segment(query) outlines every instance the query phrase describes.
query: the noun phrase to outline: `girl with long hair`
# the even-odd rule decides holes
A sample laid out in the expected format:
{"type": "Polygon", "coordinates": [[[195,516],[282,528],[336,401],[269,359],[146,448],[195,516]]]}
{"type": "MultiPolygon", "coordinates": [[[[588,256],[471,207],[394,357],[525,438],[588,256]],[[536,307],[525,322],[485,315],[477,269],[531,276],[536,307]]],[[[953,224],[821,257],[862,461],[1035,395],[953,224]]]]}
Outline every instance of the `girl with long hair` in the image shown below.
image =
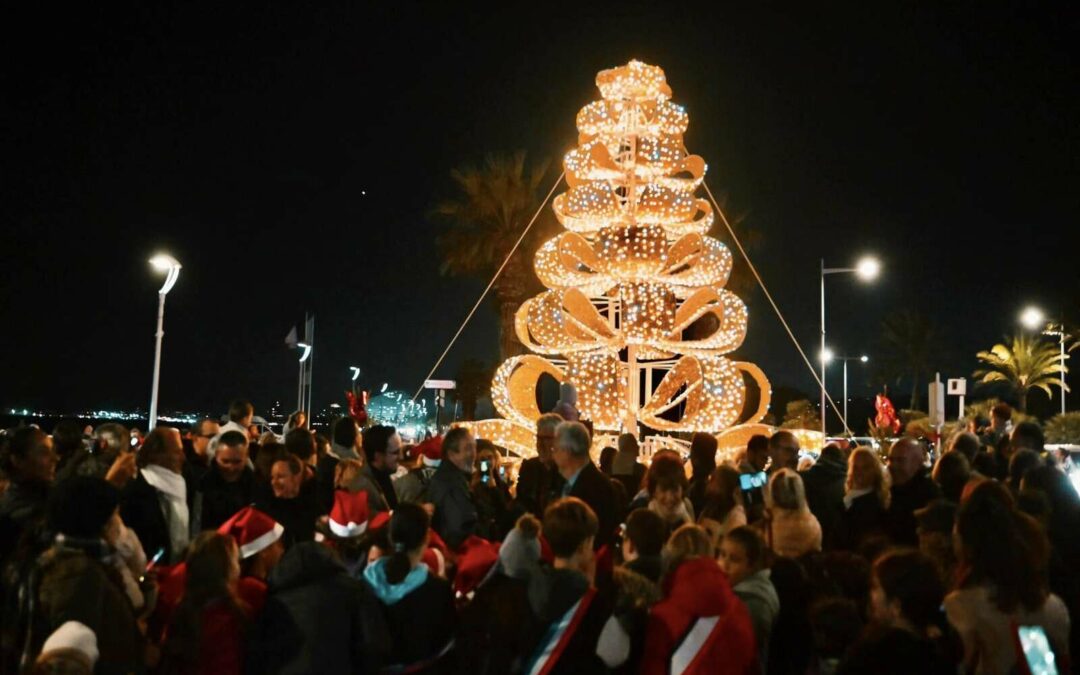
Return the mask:
{"type": "Polygon", "coordinates": [[[889,476],[878,456],[868,447],[861,446],[854,449],[848,459],[848,467],[843,502],[844,510],[840,518],[836,540],[836,547],[843,550],[857,551],[864,541],[876,536],[884,536],[886,516],[890,501],[889,476]]]}
{"type": "Polygon", "coordinates": [[[249,605],[241,599],[238,590],[240,571],[238,546],[233,538],[214,531],[208,531],[200,534],[191,545],[186,563],[186,577],[184,594],[174,613],[165,637],[161,672],[172,674],[211,673],[226,675],[243,673],[243,647],[245,630],[252,617],[249,605]]]}
{"type": "Polygon", "coordinates": [[[792,469],[784,468],[773,473],[768,482],[765,497],[767,513],[765,536],[770,548],[779,556],[796,558],[806,553],[822,550],[822,530],[817,518],[810,512],[805,495],[805,490],[801,477],[792,469]]]}

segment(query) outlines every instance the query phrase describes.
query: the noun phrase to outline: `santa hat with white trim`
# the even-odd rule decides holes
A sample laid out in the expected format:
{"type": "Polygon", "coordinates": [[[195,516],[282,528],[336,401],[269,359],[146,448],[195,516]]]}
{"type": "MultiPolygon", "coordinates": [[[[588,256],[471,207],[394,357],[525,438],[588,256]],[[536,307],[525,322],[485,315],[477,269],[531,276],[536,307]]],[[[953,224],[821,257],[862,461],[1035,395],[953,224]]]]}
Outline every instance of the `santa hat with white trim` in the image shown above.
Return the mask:
{"type": "Polygon", "coordinates": [[[238,544],[241,558],[246,559],[258,553],[268,547],[280,538],[284,530],[283,526],[268,515],[249,505],[240,510],[217,529],[220,534],[232,536],[238,544]]]}
{"type": "Polygon", "coordinates": [[[368,500],[368,493],[362,490],[354,493],[344,490],[336,490],[334,496],[334,504],[329,515],[329,528],[332,534],[340,538],[353,538],[361,536],[368,528],[369,513],[368,500]]]}
{"type": "Polygon", "coordinates": [[[441,464],[442,456],[442,452],[441,448],[442,442],[442,436],[436,436],[422,442],[413,448],[412,454],[419,457],[423,466],[435,468],[441,464]]]}

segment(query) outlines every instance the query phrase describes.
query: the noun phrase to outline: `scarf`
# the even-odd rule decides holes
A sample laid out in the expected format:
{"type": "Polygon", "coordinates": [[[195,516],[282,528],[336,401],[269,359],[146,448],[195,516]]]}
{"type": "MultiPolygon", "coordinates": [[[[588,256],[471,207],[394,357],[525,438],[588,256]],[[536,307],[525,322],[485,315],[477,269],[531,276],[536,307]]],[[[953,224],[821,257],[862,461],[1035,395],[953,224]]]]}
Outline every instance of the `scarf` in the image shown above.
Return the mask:
{"type": "Polygon", "coordinates": [[[147,483],[154,487],[163,503],[171,547],[171,563],[182,559],[189,541],[189,513],[186,492],[186,483],[182,475],[157,465],[149,465],[140,470],[147,483]]]}
{"type": "Polygon", "coordinates": [[[855,499],[872,492],[872,488],[865,488],[861,489],[855,489],[848,492],[844,495],[843,500],[846,509],[850,509],[855,499]]]}

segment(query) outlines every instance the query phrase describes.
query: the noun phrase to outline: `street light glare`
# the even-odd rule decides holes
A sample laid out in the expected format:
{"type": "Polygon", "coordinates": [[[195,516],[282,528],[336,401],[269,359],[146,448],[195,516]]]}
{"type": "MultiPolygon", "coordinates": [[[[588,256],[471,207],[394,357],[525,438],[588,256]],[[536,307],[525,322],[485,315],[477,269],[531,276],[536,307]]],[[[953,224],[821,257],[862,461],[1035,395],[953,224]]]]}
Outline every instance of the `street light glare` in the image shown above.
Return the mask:
{"type": "Polygon", "coordinates": [[[1020,321],[1022,325],[1031,330],[1042,328],[1045,322],[1045,314],[1038,308],[1033,306],[1029,306],[1020,314],[1020,321]]]}
{"type": "Polygon", "coordinates": [[[302,342],[298,342],[296,345],[304,350],[299,360],[300,364],[304,362],[309,358],[312,350],[312,345],[302,342]]]}
{"type": "Polygon", "coordinates": [[[863,355],[860,357],[860,361],[864,363],[868,362],[869,359],[867,355],[863,355]]]}
{"type": "Polygon", "coordinates": [[[164,253],[160,253],[153,256],[148,262],[157,270],[162,272],[166,272],[172,269],[181,269],[181,264],[175,258],[170,255],[164,253]]]}
{"type": "Polygon", "coordinates": [[[834,354],[832,350],[827,348],[820,352],[819,357],[822,363],[827,364],[831,362],[834,358],[834,354]]]}
{"type": "Polygon", "coordinates": [[[856,267],[856,273],[859,278],[865,281],[871,281],[877,278],[880,272],[881,264],[877,259],[871,256],[867,256],[859,260],[856,267]]]}

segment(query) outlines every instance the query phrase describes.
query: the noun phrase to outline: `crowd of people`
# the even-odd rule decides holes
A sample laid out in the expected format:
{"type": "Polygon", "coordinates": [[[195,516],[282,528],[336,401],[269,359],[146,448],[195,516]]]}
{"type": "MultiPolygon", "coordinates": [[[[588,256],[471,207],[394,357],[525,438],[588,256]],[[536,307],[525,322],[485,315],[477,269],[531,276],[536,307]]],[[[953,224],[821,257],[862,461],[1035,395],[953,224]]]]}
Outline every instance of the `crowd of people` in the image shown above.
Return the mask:
{"type": "Polygon", "coordinates": [[[788,430],[751,438],[742,453],[720,460],[714,435],[694,434],[687,454],[665,449],[643,459],[637,438],[625,433],[593,462],[593,436],[568,401],[536,421],[536,454],[515,466],[494,444],[462,427],[408,446],[393,428],[338,419],[328,437],[310,430],[302,414],[292,417],[281,436],[252,429],[252,405],[238,400],[223,424],[209,418],[184,431],[160,425],[135,441],[128,428],[109,423],[87,433],[73,422],[60,422],[50,435],[31,425],[4,432],[0,454],[0,588],[2,592],[1,673],[267,673],[380,672],[559,673],[1026,673],[1032,649],[1068,673],[1077,638],[1070,620],[1080,596],[1073,569],[1080,558],[1080,498],[1034,422],[1011,424],[1008,406],[997,406],[989,429],[956,434],[941,452],[904,436],[882,450],[829,444],[812,460],[788,430]]]}

